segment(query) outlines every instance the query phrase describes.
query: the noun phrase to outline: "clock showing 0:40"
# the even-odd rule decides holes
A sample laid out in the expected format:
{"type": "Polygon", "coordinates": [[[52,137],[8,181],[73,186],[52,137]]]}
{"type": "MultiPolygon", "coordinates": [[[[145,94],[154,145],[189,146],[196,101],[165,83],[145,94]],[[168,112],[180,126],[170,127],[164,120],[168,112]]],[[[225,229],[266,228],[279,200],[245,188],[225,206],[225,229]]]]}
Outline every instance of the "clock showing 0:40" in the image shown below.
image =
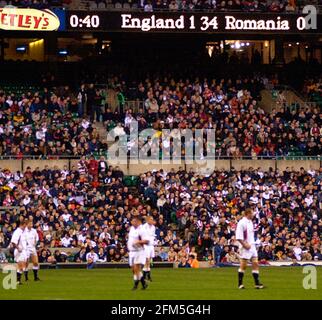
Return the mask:
{"type": "Polygon", "coordinates": [[[76,14],[72,14],[69,19],[69,23],[72,28],[84,28],[82,27],[89,28],[98,28],[100,25],[100,19],[98,15],[87,15],[84,17],[80,17],[77,15],[76,14]]]}

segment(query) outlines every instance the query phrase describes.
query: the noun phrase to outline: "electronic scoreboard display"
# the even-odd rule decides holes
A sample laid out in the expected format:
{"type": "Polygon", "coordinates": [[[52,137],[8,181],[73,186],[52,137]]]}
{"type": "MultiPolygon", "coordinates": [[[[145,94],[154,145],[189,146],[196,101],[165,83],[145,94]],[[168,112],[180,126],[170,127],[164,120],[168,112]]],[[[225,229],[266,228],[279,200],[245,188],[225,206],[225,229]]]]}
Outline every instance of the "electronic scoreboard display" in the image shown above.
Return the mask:
{"type": "Polygon", "coordinates": [[[136,12],[99,11],[64,10],[60,9],[50,10],[46,9],[42,10],[35,9],[6,7],[0,9],[0,30],[13,31],[81,31],[116,32],[133,32],[150,33],[154,32],[169,33],[197,33],[244,34],[267,33],[279,35],[284,34],[316,34],[321,33],[321,19],[322,15],[317,14],[316,10],[305,14],[292,14],[252,13],[194,12],[185,13],[179,12],[136,12]]]}
{"type": "Polygon", "coordinates": [[[258,14],[236,13],[200,13],[161,12],[153,13],[140,12],[76,11],[68,11],[66,14],[66,30],[79,31],[98,31],[121,32],[161,32],[166,33],[174,32],[197,33],[255,33],[259,32],[264,33],[274,33],[278,34],[287,33],[316,33],[321,32],[321,23],[320,16],[312,18],[305,15],[289,14],[278,15],[274,14],[258,14]]]}

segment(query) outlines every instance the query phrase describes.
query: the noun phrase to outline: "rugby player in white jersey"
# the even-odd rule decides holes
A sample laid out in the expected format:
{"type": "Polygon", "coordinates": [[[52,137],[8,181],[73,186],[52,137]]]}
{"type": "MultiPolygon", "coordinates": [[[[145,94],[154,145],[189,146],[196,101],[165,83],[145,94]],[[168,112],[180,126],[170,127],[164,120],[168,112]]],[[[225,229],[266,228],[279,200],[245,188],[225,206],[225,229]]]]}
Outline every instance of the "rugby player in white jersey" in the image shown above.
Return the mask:
{"type": "Polygon", "coordinates": [[[140,281],[142,285],[142,289],[146,289],[147,285],[143,276],[142,271],[142,267],[145,263],[146,260],[145,257],[144,245],[149,244],[149,242],[142,226],[142,222],[138,216],[133,216],[131,222],[132,226],[130,228],[127,245],[129,253],[129,264],[132,269],[134,282],[134,286],[132,290],[136,290],[140,281]]]}
{"type": "Polygon", "coordinates": [[[27,267],[25,271],[25,277],[27,282],[28,280],[28,263],[31,259],[33,266],[34,281],[39,281],[38,273],[39,267],[38,257],[37,253],[36,246],[39,240],[39,237],[37,231],[33,228],[33,224],[32,220],[29,220],[26,227],[24,232],[26,233],[27,245],[27,267]]]}
{"type": "Polygon", "coordinates": [[[236,239],[240,244],[240,267],[238,271],[238,285],[239,289],[245,289],[243,282],[243,278],[249,259],[252,263],[252,273],[255,283],[255,289],[263,289],[264,287],[259,280],[259,270],[257,248],[256,250],[255,239],[253,221],[253,209],[247,208],[244,213],[244,217],[238,222],[236,230],[236,239]]]}
{"type": "Polygon", "coordinates": [[[21,279],[22,274],[24,271],[27,265],[27,243],[25,230],[27,222],[28,221],[24,220],[20,222],[19,226],[13,233],[10,244],[10,249],[15,250],[13,251],[14,255],[14,260],[17,264],[17,280],[19,285],[21,285],[22,284],[21,279]]]}
{"type": "Polygon", "coordinates": [[[149,279],[147,280],[152,281],[151,274],[151,261],[155,256],[154,241],[155,243],[155,222],[152,216],[148,216],[146,219],[146,223],[143,224],[143,227],[146,234],[148,238],[149,242],[148,244],[144,245],[145,256],[146,258],[145,264],[143,268],[143,275],[144,279],[149,279]]]}

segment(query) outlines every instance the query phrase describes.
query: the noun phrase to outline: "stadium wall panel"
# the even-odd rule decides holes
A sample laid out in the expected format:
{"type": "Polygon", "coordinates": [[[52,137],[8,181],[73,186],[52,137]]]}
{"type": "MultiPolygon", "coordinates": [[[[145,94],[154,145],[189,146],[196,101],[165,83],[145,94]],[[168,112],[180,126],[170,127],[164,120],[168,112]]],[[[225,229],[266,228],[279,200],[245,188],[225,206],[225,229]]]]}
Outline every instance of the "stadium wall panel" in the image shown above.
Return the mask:
{"type": "Polygon", "coordinates": [[[274,160],[232,160],[232,167],[233,167],[237,170],[246,170],[250,168],[250,167],[255,168],[261,167],[261,169],[266,171],[267,170],[270,168],[276,169],[275,168],[276,161],[274,160]]]}
{"type": "Polygon", "coordinates": [[[33,170],[38,167],[40,169],[44,169],[46,165],[47,166],[50,168],[58,167],[56,168],[61,169],[63,169],[65,165],[66,166],[68,167],[69,165],[69,161],[68,159],[64,159],[46,160],[31,160],[27,159],[29,160],[23,160],[23,166],[24,170],[28,167],[29,167],[33,170]]]}
{"type": "Polygon", "coordinates": [[[318,160],[277,160],[277,166],[280,170],[284,170],[287,168],[285,167],[293,168],[296,170],[300,169],[302,166],[305,170],[312,169],[319,170],[319,169],[321,166],[321,162],[318,160]]]}

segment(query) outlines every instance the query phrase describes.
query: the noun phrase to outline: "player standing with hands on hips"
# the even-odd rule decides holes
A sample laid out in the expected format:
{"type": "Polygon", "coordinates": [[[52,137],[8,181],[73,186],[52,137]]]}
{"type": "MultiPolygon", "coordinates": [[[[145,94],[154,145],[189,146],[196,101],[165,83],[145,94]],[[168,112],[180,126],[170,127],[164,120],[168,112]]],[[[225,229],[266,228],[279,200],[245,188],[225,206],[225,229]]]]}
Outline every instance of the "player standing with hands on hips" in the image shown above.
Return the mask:
{"type": "Polygon", "coordinates": [[[245,289],[243,282],[243,278],[249,259],[252,263],[252,273],[255,283],[255,289],[263,289],[264,287],[259,280],[259,270],[257,249],[256,249],[254,232],[253,219],[253,211],[251,208],[247,208],[244,213],[244,217],[238,222],[236,232],[236,240],[241,244],[240,253],[240,267],[238,271],[238,285],[239,289],[245,289]]]}

